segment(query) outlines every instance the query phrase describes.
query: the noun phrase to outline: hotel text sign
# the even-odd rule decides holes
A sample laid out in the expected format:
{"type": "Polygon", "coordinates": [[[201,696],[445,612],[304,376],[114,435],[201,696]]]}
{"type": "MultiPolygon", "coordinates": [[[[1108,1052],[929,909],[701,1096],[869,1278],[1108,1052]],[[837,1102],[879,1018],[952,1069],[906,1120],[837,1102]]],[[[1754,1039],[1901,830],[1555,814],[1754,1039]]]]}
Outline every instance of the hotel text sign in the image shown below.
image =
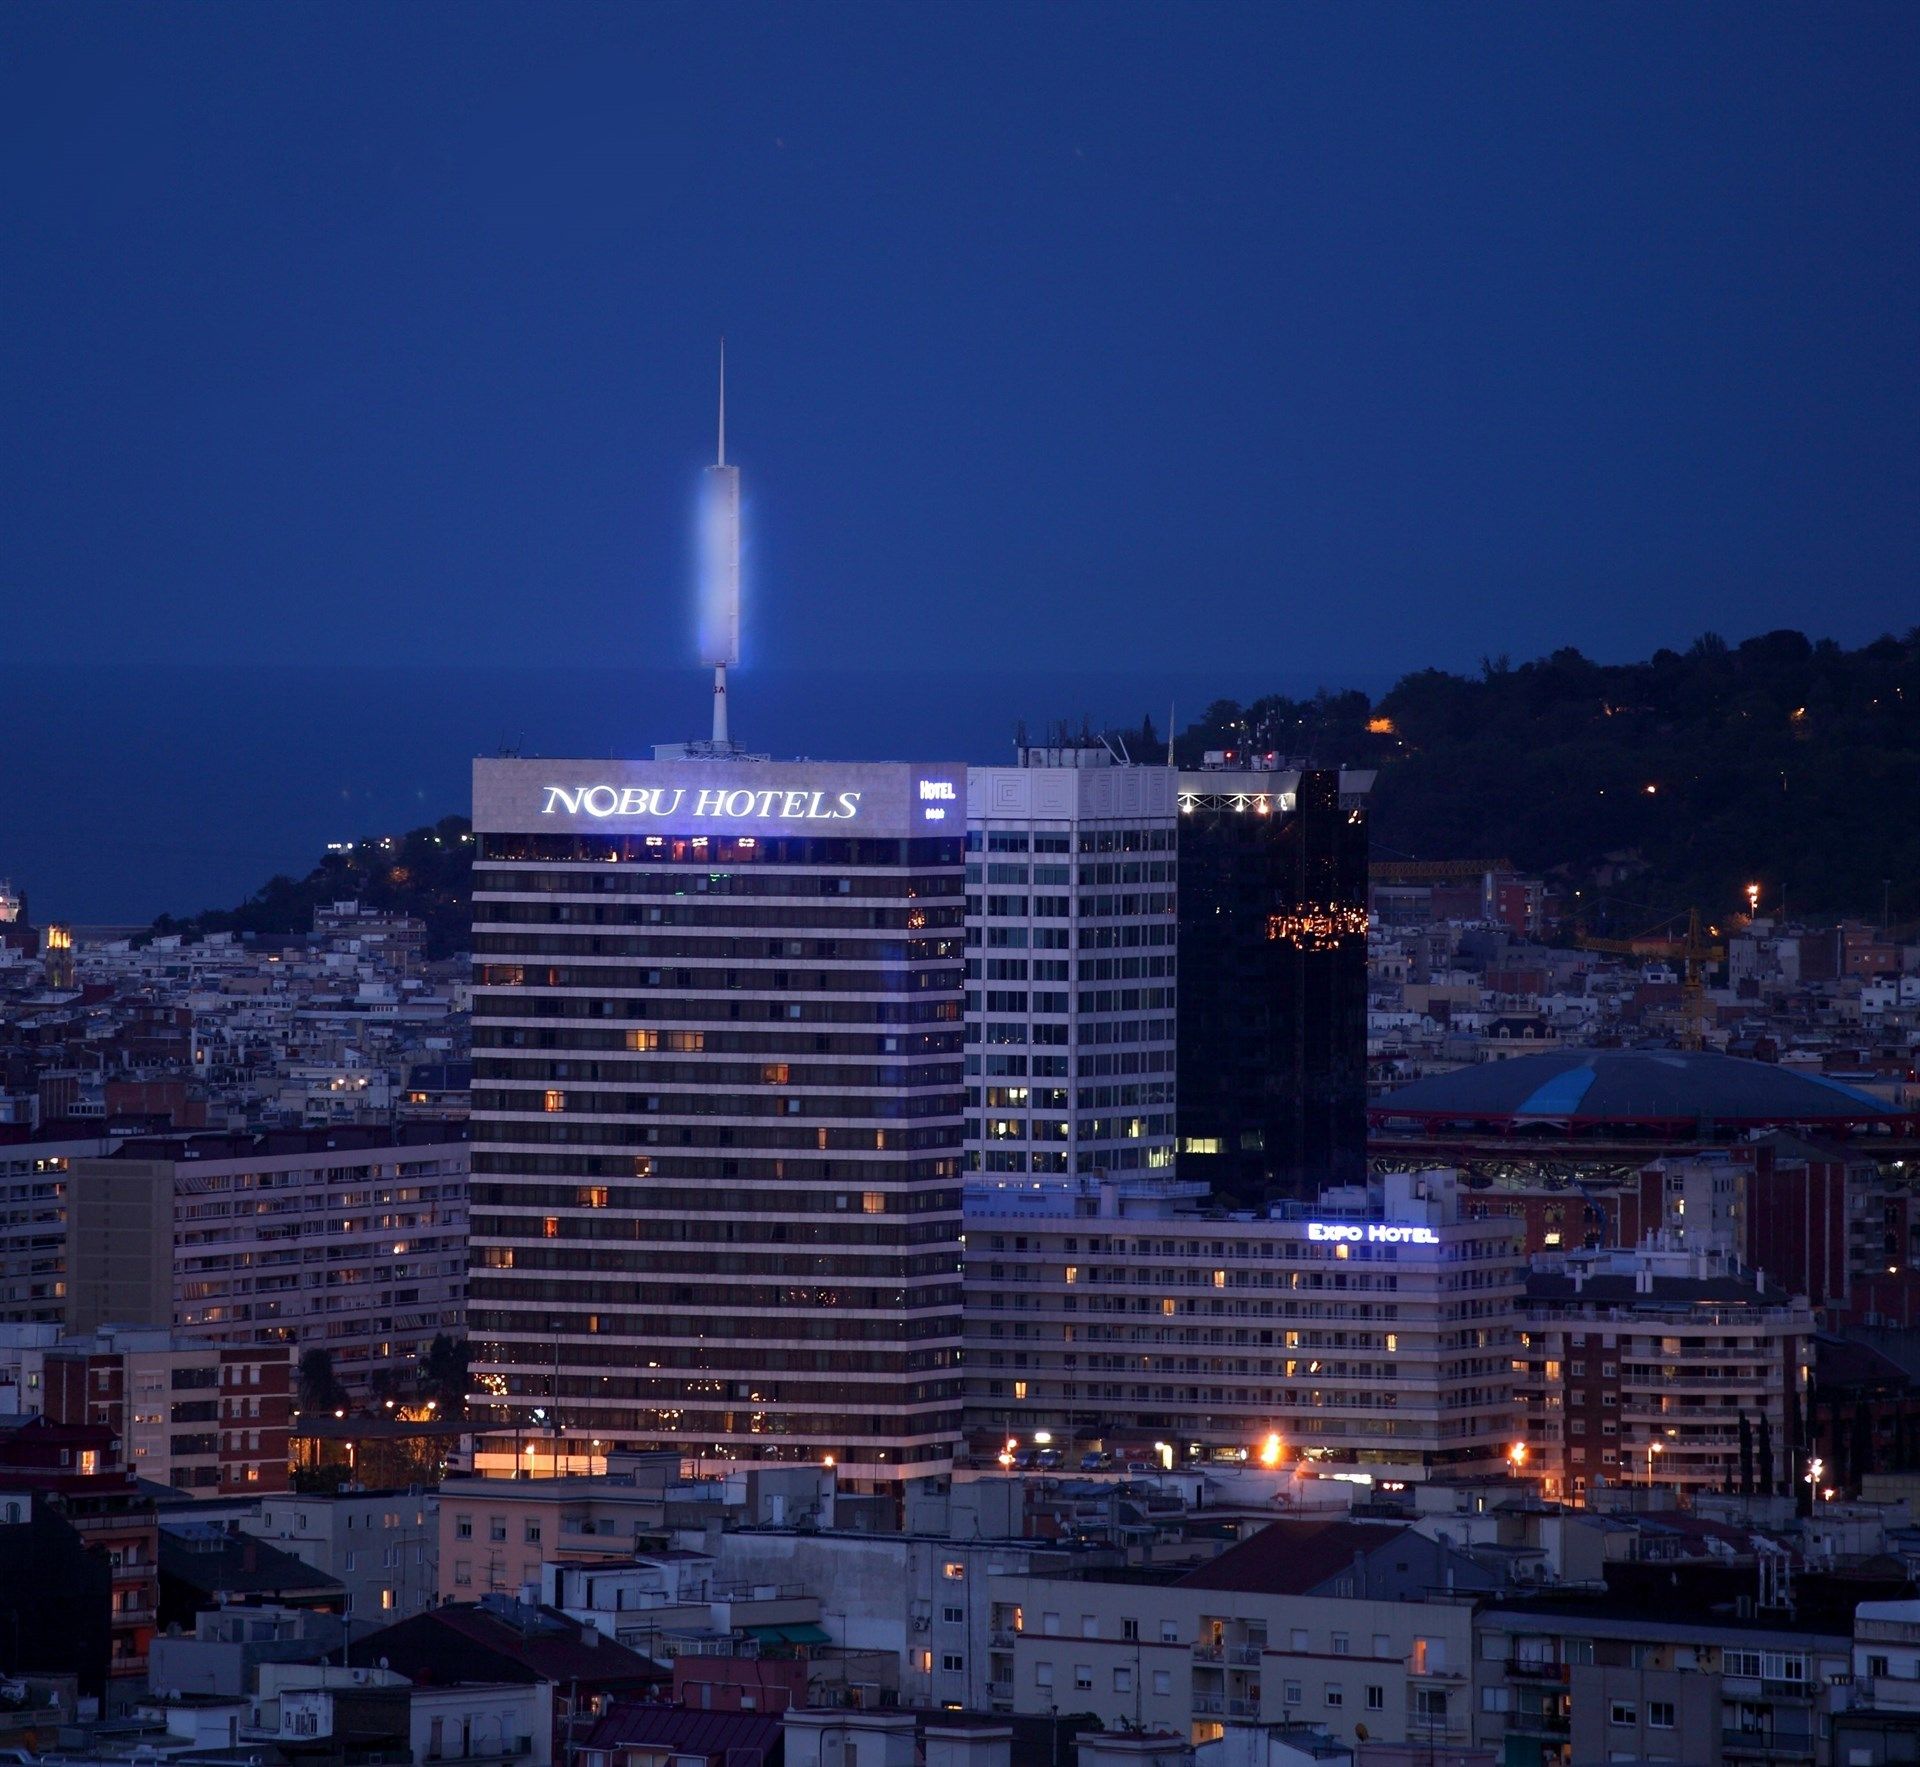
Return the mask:
{"type": "Polygon", "coordinates": [[[1307,1236],[1310,1241],[1351,1243],[1364,1241],[1370,1243],[1436,1245],[1440,1243],[1438,1233],[1430,1227],[1376,1223],[1358,1224],[1331,1224],[1314,1222],[1307,1225],[1307,1236]]]}
{"type": "Polygon", "coordinates": [[[801,789],[768,790],[598,784],[569,787],[546,785],[541,814],[587,815],[599,819],[628,818],[681,818],[702,821],[748,822],[775,819],[787,822],[835,822],[858,818],[862,793],[858,790],[828,791],[801,789]]]}

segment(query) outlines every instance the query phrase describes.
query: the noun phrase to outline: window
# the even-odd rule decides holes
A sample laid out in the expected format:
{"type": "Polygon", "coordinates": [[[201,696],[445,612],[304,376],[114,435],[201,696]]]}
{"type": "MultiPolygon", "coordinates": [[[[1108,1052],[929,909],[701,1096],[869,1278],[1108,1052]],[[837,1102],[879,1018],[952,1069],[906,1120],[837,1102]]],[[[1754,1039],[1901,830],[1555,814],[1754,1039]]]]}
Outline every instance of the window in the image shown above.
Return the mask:
{"type": "Polygon", "coordinates": [[[1370,1684],[1366,1688],[1366,1708],[1370,1711],[1384,1711],[1385,1701],[1384,1687],[1370,1684]]]}
{"type": "Polygon", "coordinates": [[[1131,1667],[1116,1667],[1112,1672],[1112,1686],[1115,1693],[1131,1693],[1133,1688],[1131,1667]]]}
{"type": "Polygon", "coordinates": [[[1647,1723],[1650,1728],[1669,1729],[1675,1728],[1675,1707],[1672,1701],[1653,1700],[1648,1702],[1647,1711],[1647,1723]]]}
{"type": "Polygon", "coordinates": [[[1290,1649],[1296,1653],[1303,1653],[1309,1650],[1308,1634],[1305,1628],[1292,1628],[1290,1634],[1290,1649]]]}
{"type": "Polygon", "coordinates": [[[943,1653],[941,1663],[942,1669],[947,1672],[958,1673],[964,1671],[964,1658],[960,1653],[943,1653]]]}
{"type": "Polygon", "coordinates": [[[1303,1703],[1302,1683],[1296,1680],[1290,1680],[1283,1683],[1283,1704],[1287,1706],[1296,1706],[1303,1703]]]}
{"type": "Polygon", "coordinates": [[[957,1606],[945,1606],[942,1610],[942,1618],[945,1623],[952,1624],[959,1624],[964,1622],[965,1614],[964,1608],[957,1606]]]}
{"type": "Polygon", "coordinates": [[[542,1537],[542,1525],[539,1521],[527,1520],[524,1525],[524,1542],[530,1544],[539,1543],[542,1537]]]}
{"type": "Polygon", "coordinates": [[[1890,1673],[1890,1659],[1883,1655],[1872,1655],[1867,1658],[1866,1666],[1868,1676],[1877,1678],[1888,1677],[1890,1673]]]}
{"type": "Polygon", "coordinates": [[[1050,1688],[1054,1685],[1054,1668],[1052,1662],[1038,1662],[1035,1666],[1035,1683],[1037,1687],[1050,1688]]]}
{"type": "Polygon", "coordinates": [[[943,1564],[942,1571],[943,1577],[949,1580],[962,1580],[965,1575],[965,1568],[964,1563],[956,1561],[948,1561],[943,1564]]]}
{"type": "Polygon", "coordinates": [[[1332,1654],[1344,1656],[1350,1654],[1350,1635],[1344,1632],[1334,1632],[1332,1636],[1332,1654]]]}
{"type": "Polygon", "coordinates": [[[1331,1709],[1343,1706],[1344,1702],[1343,1684],[1336,1682],[1326,1682],[1324,1686],[1324,1704],[1331,1709]]]}
{"type": "Polygon", "coordinates": [[[1638,1721],[1637,1705],[1634,1701],[1620,1700],[1612,1700],[1609,1709],[1609,1724],[1613,1726],[1628,1727],[1636,1725],[1638,1721]]]}
{"type": "Polygon", "coordinates": [[[1160,1642],[1177,1644],[1179,1640],[1179,1628],[1177,1622],[1169,1620],[1162,1620],[1160,1628],[1160,1642]]]}
{"type": "Polygon", "coordinates": [[[1137,1641],[1140,1635],[1139,1630],[1139,1622],[1137,1618],[1122,1618],[1122,1640],[1127,1641],[1137,1641]]]}
{"type": "Polygon", "coordinates": [[[1093,1687],[1093,1671],[1091,1665],[1075,1665],[1075,1685],[1077,1691],[1091,1691],[1093,1687]]]}
{"type": "Polygon", "coordinates": [[[1171,1675],[1169,1670],[1154,1670],[1152,1674],[1152,1692],[1159,1697],[1171,1694],[1171,1675]]]}
{"type": "Polygon", "coordinates": [[[489,1539],[493,1542],[504,1543],[507,1535],[506,1522],[501,1518],[492,1518],[489,1522],[489,1539]]]}
{"type": "Polygon", "coordinates": [[[396,1591],[390,1587],[383,1587],[380,1592],[380,1606],[383,1611],[392,1612],[396,1605],[396,1591]]]}
{"type": "Polygon", "coordinates": [[[1081,1622],[1081,1637],[1086,1638],[1097,1638],[1099,1634],[1098,1616],[1091,1614],[1083,1614],[1081,1622]]]}

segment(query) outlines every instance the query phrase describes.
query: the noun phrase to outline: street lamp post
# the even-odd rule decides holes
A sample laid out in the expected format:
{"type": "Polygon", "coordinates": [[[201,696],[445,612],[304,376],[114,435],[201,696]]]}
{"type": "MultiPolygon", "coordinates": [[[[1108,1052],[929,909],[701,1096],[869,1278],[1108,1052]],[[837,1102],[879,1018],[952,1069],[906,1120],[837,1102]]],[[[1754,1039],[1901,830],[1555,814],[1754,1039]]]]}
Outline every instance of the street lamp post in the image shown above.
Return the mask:
{"type": "Polygon", "coordinates": [[[1664,1452],[1664,1444],[1656,1440],[1649,1442],[1647,1449],[1647,1482],[1651,1493],[1655,1483],[1655,1457],[1664,1452]]]}
{"type": "Polygon", "coordinates": [[[1826,1468],[1822,1457],[1816,1456],[1810,1461],[1804,1477],[1811,1490],[1810,1505],[1810,1513],[1816,1513],[1822,1493],[1822,1481],[1826,1468]]]}

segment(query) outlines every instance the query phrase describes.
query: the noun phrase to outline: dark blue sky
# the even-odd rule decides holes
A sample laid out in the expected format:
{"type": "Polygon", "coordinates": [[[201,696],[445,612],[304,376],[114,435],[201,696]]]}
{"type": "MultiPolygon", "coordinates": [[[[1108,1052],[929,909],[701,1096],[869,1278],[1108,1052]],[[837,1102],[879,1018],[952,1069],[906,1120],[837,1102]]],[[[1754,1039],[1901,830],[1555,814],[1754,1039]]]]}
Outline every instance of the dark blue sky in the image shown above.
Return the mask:
{"type": "Polygon", "coordinates": [[[257,6],[10,6],[0,21],[0,588],[9,658],[681,662],[690,650],[689,540],[694,483],[710,442],[714,334],[730,336],[733,450],[748,484],[748,664],[1260,668],[1359,679],[1574,642],[1605,658],[1790,623],[1855,642],[1920,619],[1915,270],[1920,269],[1920,6],[1815,6],[257,6]]]}

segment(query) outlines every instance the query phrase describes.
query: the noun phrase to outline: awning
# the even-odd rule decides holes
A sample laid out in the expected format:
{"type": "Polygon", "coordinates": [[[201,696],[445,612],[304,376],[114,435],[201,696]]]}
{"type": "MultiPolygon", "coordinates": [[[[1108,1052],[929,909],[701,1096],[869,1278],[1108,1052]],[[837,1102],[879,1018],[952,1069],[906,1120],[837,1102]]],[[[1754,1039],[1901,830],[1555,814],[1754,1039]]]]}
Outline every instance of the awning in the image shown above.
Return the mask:
{"type": "Polygon", "coordinates": [[[806,1623],[797,1625],[773,1626],[752,1626],[747,1628],[748,1633],[760,1644],[788,1644],[819,1645],[831,1642],[828,1634],[818,1624],[806,1623]]]}

